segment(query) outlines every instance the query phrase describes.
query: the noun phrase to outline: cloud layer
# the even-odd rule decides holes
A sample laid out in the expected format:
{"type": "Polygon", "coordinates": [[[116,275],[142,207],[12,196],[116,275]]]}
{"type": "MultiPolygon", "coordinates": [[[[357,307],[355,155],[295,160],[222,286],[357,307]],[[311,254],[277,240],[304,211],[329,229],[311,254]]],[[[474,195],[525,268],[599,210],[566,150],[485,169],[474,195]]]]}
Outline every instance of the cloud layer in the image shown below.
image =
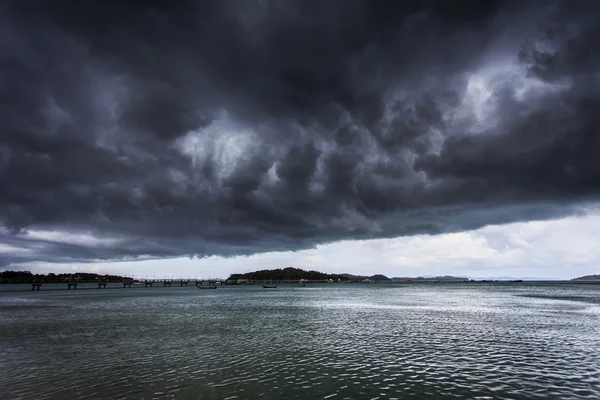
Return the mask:
{"type": "Polygon", "coordinates": [[[186,258],[154,259],[130,262],[124,261],[102,261],[83,264],[65,263],[29,262],[13,265],[18,269],[26,268],[44,273],[51,272],[74,272],[81,271],[117,274],[128,274],[137,278],[154,277],[178,278],[183,277],[217,277],[226,278],[232,273],[243,273],[254,270],[277,268],[289,266],[335,273],[350,273],[358,275],[369,275],[381,273],[389,277],[441,276],[448,275],[484,278],[498,278],[571,279],[575,277],[596,273],[600,254],[596,239],[600,234],[600,208],[580,209],[577,215],[554,220],[523,222],[481,228],[476,230],[438,235],[419,235],[389,239],[358,240],[342,241],[295,252],[268,252],[245,257],[226,258],[214,256],[199,260],[186,258]]]}
{"type": "Polygon", "coordinates": [[[2,263],[201,255],[233,255],[301,249],[335,241],[463,231],[494,224],[570,215],[579,204],[596,200],[600,190],[600,113],[598,8],[594,2],[580,2],[575,9],[566,2],[426,2],[296,1],[278,2],[258,1],[240,3],[231,1],[146,2],[133,6],[124,2],[26,1],[4,2],[0,7],[0,206],[2,263]]]}

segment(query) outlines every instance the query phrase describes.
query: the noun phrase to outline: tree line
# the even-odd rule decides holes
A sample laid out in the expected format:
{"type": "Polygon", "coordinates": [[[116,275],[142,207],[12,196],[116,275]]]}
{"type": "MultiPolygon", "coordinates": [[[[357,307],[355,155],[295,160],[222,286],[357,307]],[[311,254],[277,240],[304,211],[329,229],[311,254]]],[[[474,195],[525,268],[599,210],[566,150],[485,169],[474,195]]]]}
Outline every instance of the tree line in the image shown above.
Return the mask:
{"type": "Polygon", "coordinates": [[[103,275],[92,273],[85,273],[81,272],[73,273],[61,273],[57,274],[53,273],[43,274],[35,274],[30,271],[21,271],[7,270],[0,272],[0,283],[24,283],[35,282],[56,283],[76,281],[120,282],[124,280],[131,280],[133,278],[107,274],[103,275]]]}
{"type": "Polygon", "coordinates": [[[299,280],[303,279],[310,280],[328,280],[330,279],[335,281],[342,280],[347,280],[347,278],[341,275],[332,274],[328,274],[316,271],[307,271],[299,268],[287,267],[289,268],[266,270],[262,270],[240,274],[233,274],[229,276],[228,280],[232,281],[243,280],[257,281],[282,280],[299,280]]]}

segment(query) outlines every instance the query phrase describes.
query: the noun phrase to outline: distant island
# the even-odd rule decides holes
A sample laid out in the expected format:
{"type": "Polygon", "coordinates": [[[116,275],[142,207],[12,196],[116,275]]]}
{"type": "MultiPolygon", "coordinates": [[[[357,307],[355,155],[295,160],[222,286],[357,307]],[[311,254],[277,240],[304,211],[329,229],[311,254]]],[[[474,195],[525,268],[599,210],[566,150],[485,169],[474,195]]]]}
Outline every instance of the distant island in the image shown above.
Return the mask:
{"type": "Polygon", "coordinates": [[[361,276],[349,274],[330,274],[312,270],[307,271],[300,268],[289,267],[281,269],[262,270],[240,274],[231,274],[226,281],[239,283],[263,281],[303,281],[344,282],[392,282],[392,280],[384,275],[378,274],[370,276],[361,276]]]}
{"type": "Polygon", "coordinates": [[[346,273],[340,275],[349,281],[371,281],[375,282],[375,281],[379,282],[390,281],[392,280],[386,276],[381,274],[377,274],[370,276],[355,275],[346,273]]]}
{"type": "Polygon", "coordinates": [[[348,280],[344,276],[340,275],[323,273],[316,271],[307,271],[299,268],[287,267],[289,268],[266,270],[262,270],[240,274],[231,274],[227,280],[228,281],[240,282],[245,281],[297,281],[301,280],[318,281],[335,281],[335,282],[348,280]]]}
{"type": "Polygon", "coordinates": [[[0,283],[28,283],[32,282],[55,283],[62,283],[75,281],[82,282],[115,282],[132,281],[133,278],[124,276],[114,275],[102,275],[94,273],[64,273],[56,274],[52,273],[44,274],[35,274],[29,271],[16,271],[8,270],[6,271],[0,271],[0,283]]]}
{"type": "Polygon", "coordinates": [[[369,275],[355,275],[347,273],[337,274],[329,274],[317,271],[308,271],[298,268],[289,267],[282,269],[262,270],[240,274],[233,274],[228,277],[227,282],[240,284],[248,282],[267,281],[301,281],[299,280],[314,281],[343,282],[382,283],[407,282],[438,282],[443,281],[462,282],[469,279],[462,277],[447,276],[431,277],[396,277],[390,278],[381,274],[369,275]]]}
{"type": "Polygon", "coordinates": [[[395,277],[389,278],[384,275],[378,274],[370,276],[365,276],[355,275],[344,273],[346,274],[340,274],[350,280],[369,280],[377,282],[387,281],[394,282],[419,281],[417,282],[442,281],[462,282],[468,280],[468,278],[464,277],[447,276],[415,277],[395,277]]]}
{"type": "Polygon", "coordinates": [[[596,275],[589,275],[578,277],[571,280],[575,281],[600,281],[600,275],[598,274],[594,274],[596,275]]]}

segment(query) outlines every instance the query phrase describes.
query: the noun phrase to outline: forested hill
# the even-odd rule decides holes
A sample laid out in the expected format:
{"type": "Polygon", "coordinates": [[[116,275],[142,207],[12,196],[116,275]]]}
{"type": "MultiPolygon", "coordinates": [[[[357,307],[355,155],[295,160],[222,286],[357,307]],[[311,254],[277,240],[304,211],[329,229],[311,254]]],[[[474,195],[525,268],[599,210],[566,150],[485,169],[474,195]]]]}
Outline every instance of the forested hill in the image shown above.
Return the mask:
{"type": "Polygon", "coordinates": [[[64,273],[56,274],[52,273],[46,274],[35,274],[29,271],[16,271],[9,270],[5,271],[0,271],[0,283],[22,283],[35,282],[58,283],[76,280],[83,281],[120,282],[124,280],[130,280],[133,278],[114,275],[101,275],[93,273],[64,273]]]}
{"type": "Polygon", "coordinates": [[[575,281],[600,281],[600,275],[596,274],[597,275],[590,275],[578,277],[573,279],[575,281]]]}
{"type": "Polygon", "coordinates": [[[263,270],[256,271],[243,274],[232,274],[227,280],[253,280],[257,281],[266,280],[298,280],[302,279],[313,280],[327,280],[331,279],[335,281],[340,280],[348,280],[344,276],[332,274],[328,274],[316,271],[308,271],[297,268],[288,267],[283,269],[263,270]]]}

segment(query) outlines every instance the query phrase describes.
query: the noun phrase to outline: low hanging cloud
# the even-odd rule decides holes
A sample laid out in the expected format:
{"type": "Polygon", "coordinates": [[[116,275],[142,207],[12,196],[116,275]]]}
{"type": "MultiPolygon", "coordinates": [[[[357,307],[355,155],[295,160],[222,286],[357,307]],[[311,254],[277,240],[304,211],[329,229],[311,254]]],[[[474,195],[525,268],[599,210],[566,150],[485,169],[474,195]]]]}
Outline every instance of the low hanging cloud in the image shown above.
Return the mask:
{"type": "Polygon", "coordinates": [[[582,204],[597,201],[600,190],[600,113],[598,5],[584,1],[575,8],[564,2],[371,2],[350,0],[321,2],[221,1],[144,2],[6,1],[0,7],[0,262],[91,260],[214,255],[228,256],[303,249],[337,241],[465,231],[488,225],[569,216],[582,204]]]}

